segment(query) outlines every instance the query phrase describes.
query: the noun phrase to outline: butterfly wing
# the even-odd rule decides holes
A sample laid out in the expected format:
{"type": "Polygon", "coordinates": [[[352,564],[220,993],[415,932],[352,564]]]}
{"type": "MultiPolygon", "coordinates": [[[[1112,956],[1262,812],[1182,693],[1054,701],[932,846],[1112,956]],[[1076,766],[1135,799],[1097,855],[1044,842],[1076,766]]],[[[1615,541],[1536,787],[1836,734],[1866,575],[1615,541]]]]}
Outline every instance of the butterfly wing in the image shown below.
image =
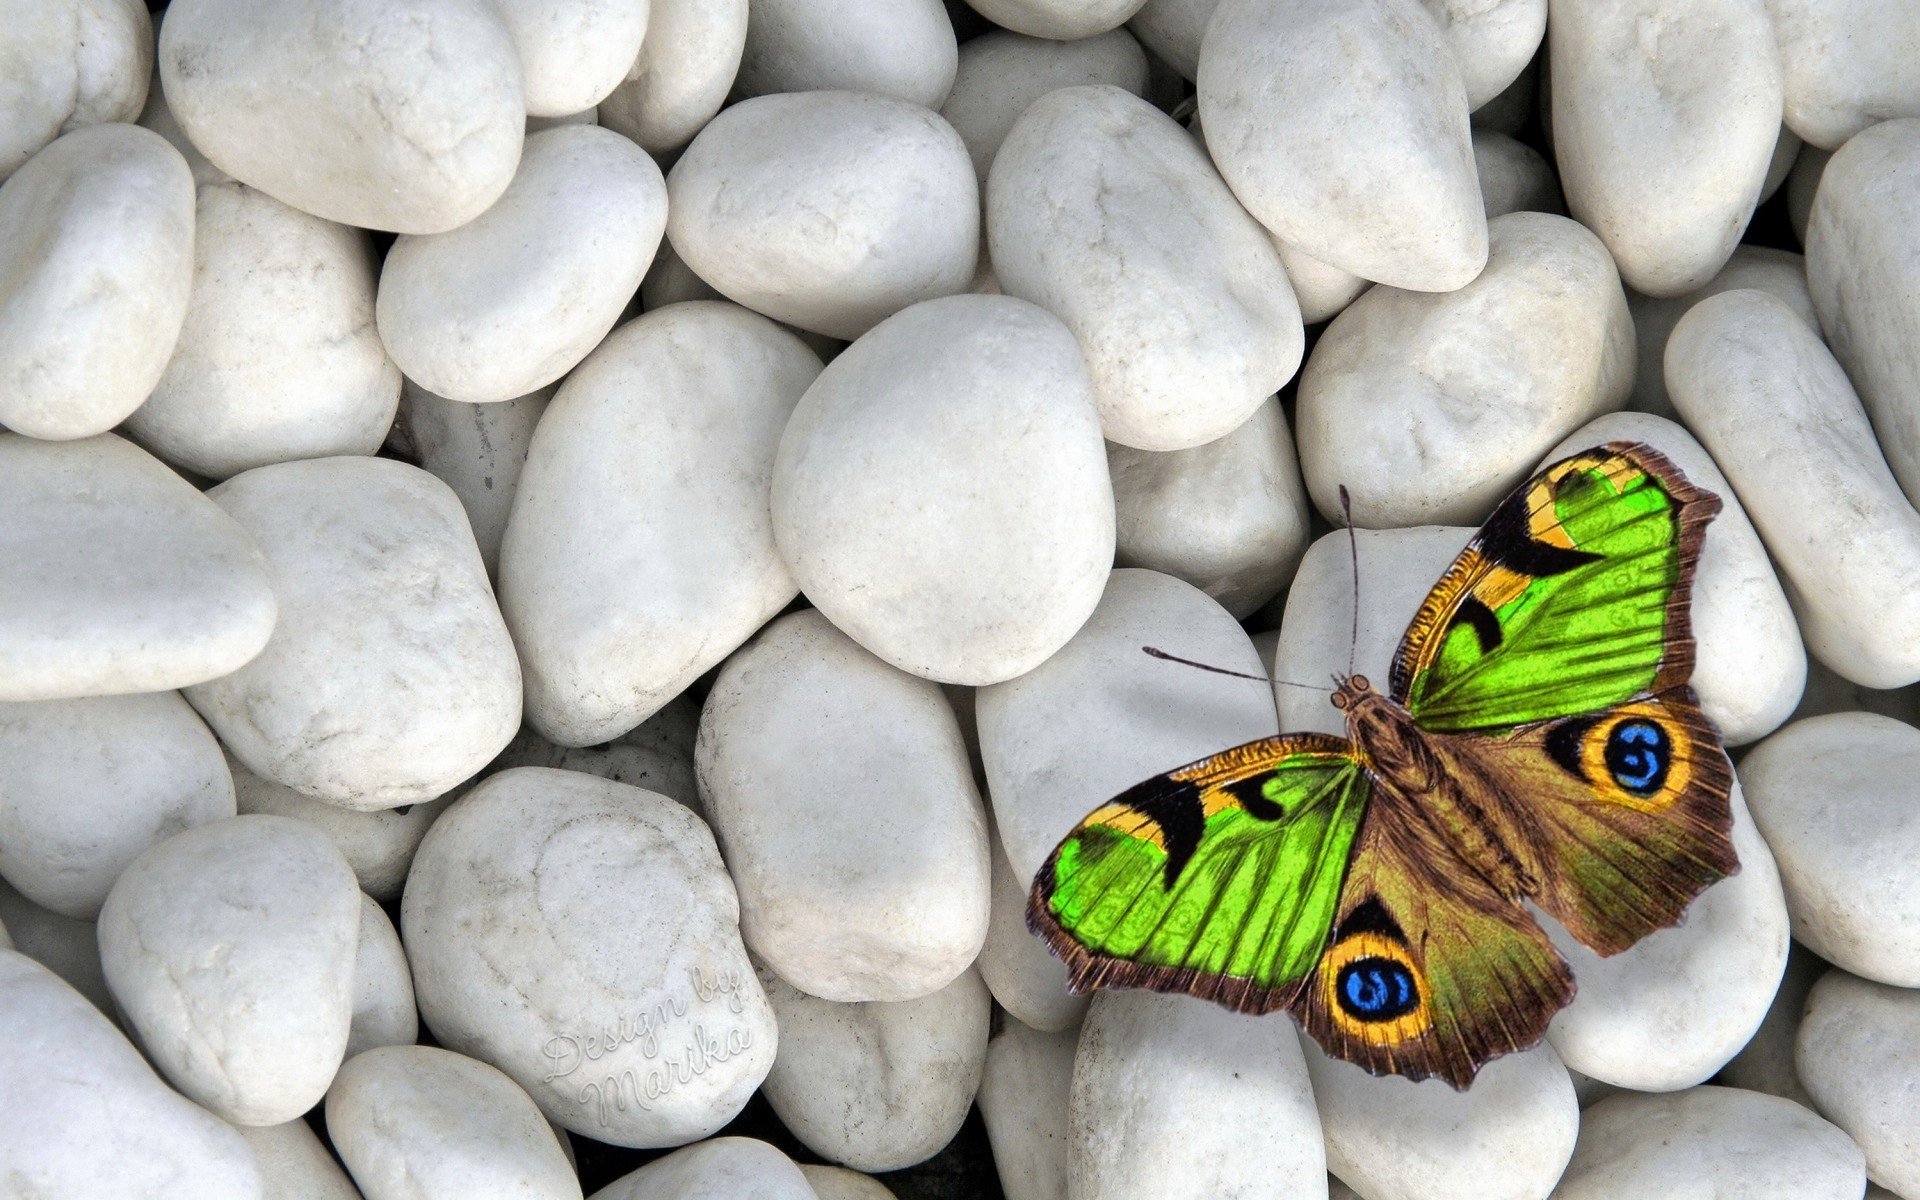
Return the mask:
{"type": "Polygon", "coordinates": [[[1695,657],[1687,605],[1706,526],[1720,506],[1717,497],[1692,485],[1662,454],[1638,443],[1614,443],[1549,465],[1504,501],[1425,601],[1395,656],[1391,691],[1432,739],[1452,778],[1483,806],[1502,810],[1511,850],[1528,870],[1530,897],[1597,953],[1614,954],[1653,930],[1675,924],[1694,896],[1738,868],[1731,842],[1731,769],[1717,736],[1687,684],[1695,657]]]}
{"type": "Polygon", "coordinates": [[[1188,993],[1255,1014],[1284,1007],[1319,961],[1334,915],[1370,786],[1345,739],[1308,734],[1261,739],[1135,785],[1089,815],[1061,842],[1038,873],[1029,899],[1028,922],[1067,964],[1075,991],[1098,986],[1127,986],[1188,993]]]}
{"type": "Polygon", "coordinates": [[[1486,1060],[1537,1044],[1551,1019],[1575,994],[1570,971],[1532,917],[1486,882],[1398,796],[1369,805],[1341,894],[1332,935],[1310,979],[1298,990],[1290,1007],[1302,1026],[1327,1053],[1377,1074],[1402,1074],[1414,1080],[1437,1076],[1464,1090],[1486,1060]]]}

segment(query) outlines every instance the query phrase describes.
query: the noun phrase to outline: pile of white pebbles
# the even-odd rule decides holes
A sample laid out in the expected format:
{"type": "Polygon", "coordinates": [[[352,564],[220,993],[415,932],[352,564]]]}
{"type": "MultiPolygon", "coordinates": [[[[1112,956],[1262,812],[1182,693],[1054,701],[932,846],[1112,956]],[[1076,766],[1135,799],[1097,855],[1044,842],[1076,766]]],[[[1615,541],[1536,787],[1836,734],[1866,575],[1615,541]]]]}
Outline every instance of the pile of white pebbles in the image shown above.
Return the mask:
{"type": "Polygon", "coordinates": [[[855,1200],[996,1194],[1016,1200],[1622,1200],[1674,1196],[1920,1200],[1920,267],[1920,6],[1909,0],[407,0],[403,0],[0,0],[0,568],[0,988],[0,1197],[213,1200],[855,1200]],[[1699,693],[1736,757],[1739,871],[1669,929],[1606,961],[1555,934],[1580,986],[1541,1047],[1494,1062],[1469,1091],[1368,1075],[1327,1058],[1290,1022],[1142,992],[1077,997],[1021,919],[1027,882],[1057,839],[1093,806],[1140,778],[1276,730],[1341,729],[1324,696],[1157,662],[1140,647],[1309,684],[1347,666],[1354,593],[1336,493],[1350,488],[1359,534],[1358,668],[1378,679],[1415,605],[1497,499],[1544,460],[1611,439],[1644,439],[1722,497],[1695,587],[1699,693]]]}

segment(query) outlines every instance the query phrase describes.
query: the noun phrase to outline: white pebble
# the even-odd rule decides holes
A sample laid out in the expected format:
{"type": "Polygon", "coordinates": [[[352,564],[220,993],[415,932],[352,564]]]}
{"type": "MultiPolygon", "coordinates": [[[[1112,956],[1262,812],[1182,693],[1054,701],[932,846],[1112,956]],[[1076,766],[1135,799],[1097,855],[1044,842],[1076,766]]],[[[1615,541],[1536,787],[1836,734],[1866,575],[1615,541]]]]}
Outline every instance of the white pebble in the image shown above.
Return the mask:
{"type": "Polygon", "coordinates": [[[368,896],[363,895],[354,970],[354,999],[345,1055],[348,1060],[361,1052],[383,1046],[411,1046],[418,1039],[418,1015],[408,963],[396,929],[384,910],[368,896]]]}
{"type": "Polygon", "coordinates": [[[69,443],[51,443],[0,432],[0,582],[0,701],[43,700],[168,690],[227,675],[258,655],[275,627],[278,605],[260,551],[246,530],[153,457],[112,434],[69,443]]]}
{"type": "Polygon", "coordinates": [[[1920,263],[1911,252],[1920,230],[1920,118],[1883,122],[1849,140],[1828,162],[1811,210],[1805,241],[1807,277],[1820,322],[1835,357],[1845,367],[1871,417],[1889,466],[1910,497],[1920,497],[1920,263]]]}
{"type": "Polygon", "coordinates": [[[765,95],[733,105],[704,127],[669,173],[668,233],[676,251],[698,275],[731,299],[781,321],[835,337],[853,338],[911,303],[960,292],[972,277],[980,240],[978,187],[965,146],[950,126],[926,108],[889,97],[845,90],[765,95]]]}
{"type": "Polygon", "coordinates": [[[0,879],[0,920],[6,925],[11,948],[47,967],[117,1024],[121,1020],[104,977],[95,923],[71,919],[31,903],[0,879]]]}
{"type": "Polygon", "coordinates": [[[1787,204],[1790,222],[1796,237],[1804,247],[1806,240],[1811,211],[1825,167],[1832,157],[1832,152],[1806,145],[1790,171],[1787,183],[1787,204]]]}
{"type": "Polygon", "coordinates": [[[1038,1031],[1051,1032],[1076,1029],[1082,1020],[1089,1002],[1089,995],[1070,992],[1065,964],[1051,952],[1046,942],[1027,928],[1026,915],[1031,877],[1014,874],[1001,838],[994,835],[990,849],[992,861],[991,908],[985,942],[975,965],[998,1004],[1017,1021],[1038,1031]]]}
{"type": "Polygon", "coordinates": [[[1865,1154],[1867,1175],[1874,1182],[1904,1197],[1920,1191],[1920,1107],[1913,1102],[1915,1081],[1920,1078],[1920,991],[1896,988],[1852,976],[1836,968],[1820,979],[1810,994],[1797,1039],[1796,1060],[1801,1080],[1821,1113],[1845,1131],[1865,1154]]]}
{"type": "Polygon", "coordinates": [[[88,126],[53,141],[0,184],[0,386],[0,425],[33,437],[64,440],[102,434],[138,407],[160,378],[180,331],[193,278],[194,205],[192,176],[181,156],[159,136],[139,126],[114,123],[88,126]]]}
{"type": "Polygon", "coordinates": [[[178,692],[168,692],[33,703],[0,703],[0,871],[0,875],[35,903],[76,919],[93,921],[119,873],[144,851],[183,829],[235,815],[234,788],[217,741],[178,692]]]}
{"type": "Polygon", "coordinates": [[[1304,346],[1301,317],[1279,255],[1265,230],[1242,209],[1203,152],[1180,126],[1146,101],[1112,86],[1057,89],[1034,102],[1014,125],[995,158],[986,200],[993,269],[1003,293],[1042,305],[1073,329],[1088,364],[1106,439],[1146,450],[1183,450],[1226,436],[1294,374],[1304,346]]]}
{"type": "Polygon", "coordinates": [[[1371,286],[1370,281],[1326,264],[1276,239],[1275,243],[1286,269],[1306,324],[1317,324],[1328,320],[1343,310],[1371,286]]]}
{"type": "Polygon", "coordinates": [[[959,54],[952,23],[940,0],[874,0],[852,7],[833,0],[749,0],[750,17],[735,92],[742,97],[817,90],[847,90],[886,95],[931,109],[940,109],[953,84],[959,54]]]}
{"type": "Polygon", "coordinates": [[[255,1156],[268,1200],[363,1200],[350,1178],[303,1118],[297,1118],[279,1125],[235,1127],[255,1156]]]}
{"type": "Polygon", "coordinates": [[[1920,858],[1920,812],[1913,804],[1914,781],[1920,777],[1920,729],[1872,713],[1837,713],[1799,721],[1769,738],[1744,758],[1740,767],[1757,823],[1777,852],[1795,938],[1824,959],[1856,975],[1902,987],[1920,987],[1920,883],[1913,866],[1920,858]]]}
{"type": "Polygon", "coordinates": [[[1457,59],[1471,109],[1479,109],[1499,95],[1529,66],[1541,45],[1547,24],[1549,0],[1420,0],[1442,29],[1447,43],[1457,59]]]}
{"type": "Polygon", "coordinates": [[[275,816],[247,815],[192,828],[147,851],[120,876],[100,913],[99,933],[102,964],[115,1001],[157,1066],[179,1090],[227,1120],[242,1124],[276,1124],[296,1118],[320,1101],[342,1060],[349,1031],[361,896],[345,860],[322,835],[303,823],[275,816]]]}
{"type": "Polygon", "coordinates": [[[1682,417],[1725,470],[1778,567],[1795,606],[1806,645],[1824,664],[1857,683],[1884,688],[1920,681],[1920,520],[1887,467],[1869,420],[1840,366],[1791,308],[1766,293],[1745,289],[1709,298],[1688,311],[1669,340],[1666,361],[1667,390],[1682,417]]]}
{"type": "Polygon", "coordinates": [[[669,306],[630,322],[600,346],[560,389],[536,428],[502,543],[499,574],[501,604],[525,664],[528,721],[543,735],[565,746],[602,743],[640,724],[790,602],[796,585],[775,548],[767,504],[776,448],[794,406],[820,370],[817,357],[771,321],[727,303],[699,302],[669,306]]]}
{"type": "MultiPolygon", "coordinates": [[[[814,1200],[896,1200],[894,1193],[873,1177],[843,1168],[814,1164],[800,1164],[800,1172],[814,1193],[814,1200]]],[[[1018,1200],[1010,1196],[1007,1200],[1018,1200]]]]}
{"type": "Polygon", "coordinates": [[[1622,1197],[1709,1195],[1800,1200],[1858,1200],[1866,1182],[1861,1153],[1842,1131],[1791,1101],[1735,1088],[1700,1087],[1670,1095],[1619,1094],[1585,1111],[1577,1150],[1553,1196],[1558,1200],[1615,1200],[1622,1197]]]}
{"type": "Polygon", "coordinates": [[[773,472],[772,513],[779,550],[808,598],[843,631],[893,666],[944,682],[985,685],[1028,672],[1065,643],[1096,605],[1113,555],[1113,501],[1087,368],[1068,328],[1043,310],[1010,297],[969,295],[920,304],[893,317],[838,356],[802,398],[784,432],[773,472]]]}
{"type": "Polygon", "coordinates": [[[1146,53],[1126,30],[1118,29],[1073,42],[1031,37],[1005,30],[992,30],[969,40],[959,49],[957,75],[939,112],[965,142],[983,191],[997,151],[1016,121],[1040,97],[1059,88],[1101,84],[1117,87],[1139,97],[1148,87],[1149,69],[1146,53]]]}
{"type": "Polygon", "coordinates": [[[1293,1021],[1283,1014],[1249,1017],[1191,997],[1127,990],[1097,994],[1074,1057],[1069,1114],[1069,1196],[1118,1200],[1216,1200],[1221,1197],[1316,1196],[1326,1184],[1322,1131],[1293,1021]]]}
{"type": "Polygon", "coordinates": [[[741,931],[750,950],[789,983],[813,995],[838,1002],[911,1000],[945,987],[977,958],[987,929],[990,873],[984,811],[953,710],[937,684],[896,670],[866,652],[811,609],[775,621],[723,665],[704,704],[697,755],[701,797],[741,897],[741,931]]]}
{"type": "Polygon", "coordinates": [[[515,650],[495,604],[464,510],[448,487],[419,469],[385,459],[334,457],[255,468],[220,485],[209,495],[255,536],[265,552],[281,602],[281,618],[268,647],[242,670],[188,689],[188,697],[234,755],[256,773],[314,797],[359,809],[389,808],[436,798],[480,770],[508,741],[520,725],[521,685],[515,650]]]}
{"type": "Polygon", "coordinates": [[[0,78],[7,82],[0,97],[0,181],[6,178],[40,148],[65,132],[97,123],[134,120],[146,99],[153,61],[153,22],[143,0],[17,0],[7,5],[0,26],[0,78]]]}
{"type": "Polygon", "coordinates": [[[491,0],[509,34],[521,67],[526,113],[535,117],[560,117],[592,108],[623,80],[642,47],[649,28],[650,0],[491,0]]]}
{"type": "Polygon", "coordinates": [[[1121,25],[1142,7],[1143,0],[967,0],[968,5],[997,25],[1025,35],[1062,40],[1082,39],[1098,35],[1121,25]]]}
{"type": "Polygon", "coordinates": [[[747,1137],[720,1137],[691,1145],[664,1156],[612,1182],[593,1194],[592,1200],[817,1200],[802,1170],[771,1144],[747,1137]]]}
{"type": "Polygon", "coordinates": [[[374,327],[377,264],[367,233],[307,214],[243,184],[229,181],[202,184],[196,205],[193,287],[178,341],[153,391],[128,420],[127,428],[156,454],[178,467],[216,480],[271,463],[338,454],[373,454],[393,421],[402,379],[374,327]]]}
{"type": "Polygon", "coordinates": [[[1553,144],[1570,211],[1605,241],[1629,286],[1651,296],[1672,296],[1700,288],[1724,265],[1756,205],[1778,141],[1782,109],[1782,79],[1765,0],[1674,0],[1652,9],[1635,0],[1554,0],[1547,39],[1552,77],[1553,144]]]}
{"type": "Polygon", "coordinates": [[[1510,212],[1533,211],[1562,215],[1565,209],[1557,176],[1548,160],[1532,147],[1505,134],[1475,126],[1472,137],[1476,169],[1485,211],[1489,220],[1510,212]]]}
{"type": "Polygon", "coordinates": [[[1209,443],[1184,450],[1154,452],[1109,443],[1108,462],[1115,496],[1117,561],[1123,566],[1148,568],[1186,580],[1212,597],[1237,618],[1245,619],[1280,592],[1291,579],[1306,544],[1309,515],[1291,432],[1277,398],[1269,398],[1233,431],[1209,443]]]}
{"type": "Polygon", "coordinates": [[[666,224],[666,189],[659,169],[646,153],[622,135],[595,126],[569,125],[530,135],[513,182],[484,214],[452,231],[430,235],[400,237],[388,253],[380,278],[377,306],[379,335],[406,377],[439,396],[470,403],[502,402],[550,385],[575,367],[612,329],[650,265],[666,224]]]}
{"type": "Polygon", "coordinates": [[[467,513],[481,556],[490,576],[497,574],[500,545],[535,429],[557,388],[550,386],[510,400],[475,405],[442,398],[407,380],[403,389],[397,420],[389,440],[403,458],[416,463],[452,488],[467,513]]]}
{"type": "Polygon", "coordinates": [[[507,189],[520,154],[526,111],[519,63],[511,35],[494,5],[484,0],[179,0],[168,7],[159,46],[160,73],[173,115],[204,156],[233,177],[303,211],[348,225],[418,234],[446,231],[477,217],[507,189]]]}
{"type": "Polygon", "coordinates": [[[683,147],[720,109],[739,69],[748,27],[749,0],[652,0],[647,34],[625,79],[597,106],[600,124],[628,136],[651,153],[661,154],[683,147]]]}
{"type": "Polygon", "coordinates": [[[1575,428],[1623,404],[1634,373],[1633,334],[1624,293],[1607,250],[1591,232],[1567,218],[1521,211],[1491,221],[1487,270],[1460,290],[1438,295],[1376,286],[1348,307],[1324,332],[1300,377],[1296,432],[1306,487],[1323,516],[1341,522],[1340,484],[1350,488],[1354,520],[1365,528],[1477,522],[1532,471],[1544,451],[1575,428]]]}
{"type": "Polygon", "coordinates": [[[1795,1042],[1808,996],[1817,981],[1830,967],[1796,940],[1790,944],[1787,964],[1776,996],[1755,1035],[1716,1077],[1722,1084],[1780,1096],[1813,1109],[1814,1103],[1800,1082],[1795,1062],[1795,1042]]]}
{"type": "Polygon", "coordinates": [[[347,1061],[326,1097],[325,1112],[329,1135],[367,1200],[438,1200],[442,1197],[514,1196],[515,1200],[579,1200],[581,1184],[539,1109],[513,1080],[489,1065],[435,1046],[390,1046],[367,1051],[347,1061]]]}
{"type": "Polygon", "coordinates": [[[1128,21],[1128,29],[1146,48],[1188,80],[1196,79],[1202,41],[1207,24],[1220,0],[1147,0],[1128,21]]]}
{"type": "Polygon", "coordinates": [[[581,772],[657,792],[684,805],[704,819],[705,815],[698,791],[694,758],[701,705],[691,693],[683,693],[637,726],[607,743],[588,747],[563,747],[550,742],[528,727],[494,760],[494,770],[515,766],[538,766],[581,772]]]}
{"type": "Polygon", "coordinates": [[[988,1044],[978,1100],[992,1148],[992,1155],[1006,1200],[1066,1200],[1068,1193],[1068,1115],[1078,1030],[1046,1034],[1009,1019],[988,1044]]]}
{"type": "Polygon", "coordinates": [[[401,807],[364,810],[313,798],[285,785],[263,779],[229,754],[227,759],[239,813],[262,813],[298,819],[316,828],[332,842],[353,869],[362,891],[380,902],[399,897],[414,854],[432,822],[458,793],[401,807]]]}
{"type": "Polygon", "coordinates": [[[1865,128],[1891,118],[1920,116],[1920,7],[1877,0],[1766,0],[1784,69],[1785,123],[1812,146],[1831,151],[1865,128]]]}
{"type": "Polygon", "coordinates": [[[777,1046],[776,1022],[739,939],[737,897],[709,831],[688,809],[660,795],[576,772],[519,767],[489,777],[437,820],[417,855],[402,904],[401,927],[422,1017],[439,1044],[491,1063],[527,1089],[549,1119],[575,1133],[618,1146],[675,1146],[709,1135],[734,1118],[767,1073],[777,1046]]]}
{"type": "Polygon", "coordinates": [[[1214,159],[1247,210],[1289,245],[1332,267],[1399,288],[1448,292],[1469,283],[1487,262],[1487,231],[1471,149],[1465,87],[1443,32],[1417,0],[1224,0],[1207,27],[1198,72],[1199,107],[1214,159]],[[1366,80],[1367,104],[1353,104],[1355,80],[1366,80]]]}
{"type": "Polygon", "coordinates": [[[1819,321],[1808,286],[1805,259],[1793,252],[1743,243],[1735,248],[1725,267],[1699,289],[1674,297],[1649,297],[1629,290],[1628,299],[1637,346],[1637,370],[1629,403],[1630,408],[1672,419],[1677,415],[1667,392],[1663,367],[1666,347],[1677,322],[1699,301],[1729,291],[1749,288],[1768,292],[1792,308],[1809,329],[1819,333],[1819,321]]]}
{"type": "Polygon", "coordinates": [[[138,1197],[142,1200],[266,1200],[260,1172],[247,1145],[231,1127],[169,1089],[110,1021],[52,973],[20,954],[0,949],[0,1086],[8,1100],[0,1109],[0,1162],[6,1163],[6,1190],[19,1197],[138,1197]]]}
{"type": "Polygon", "coordinates": [[[1150,657],[1142,651],[1146,646],[1229,670],[1258,673],[1261,664],[1246,634],[1223,608],[1187,583],[1149,570],[1115,570],[1092,618],[1059,653],[1019,679],[979,690],[976,699],[981,748],[998,829],[1016,878],[1030,880],[1060,840],[1088,813],[1128,786],[1226,748],[1278,733],[1271,695],[1261,686],[1150,657]]]}

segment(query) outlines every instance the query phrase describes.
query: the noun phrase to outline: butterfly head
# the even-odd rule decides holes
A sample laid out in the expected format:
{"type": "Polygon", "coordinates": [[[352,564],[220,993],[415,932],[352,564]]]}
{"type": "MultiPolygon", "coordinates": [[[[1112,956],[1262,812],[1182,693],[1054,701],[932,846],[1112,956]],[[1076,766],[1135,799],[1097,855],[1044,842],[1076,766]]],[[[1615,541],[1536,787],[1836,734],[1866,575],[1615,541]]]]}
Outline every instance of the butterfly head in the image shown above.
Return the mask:
{"type": "Polygon", "coordinates": [[[1358,712],[1369,697],[1378,698],[1370,682],[1364,675],[1335,675],[1334,680],[1336,687],[1330,701],[1336,709],[1350,714],[1358,712]]]}
{"type": "Polygon", "coordinates": [[[1336,687],[1331,703],[1345,715],[1349,737],[1369,767],[1405,788],[1421,791],[1432,785],[1442,769],[1428,747],[1428,741],[1406,709],[1375,690],[1365,675],[1336,676],[1336,687]]]}

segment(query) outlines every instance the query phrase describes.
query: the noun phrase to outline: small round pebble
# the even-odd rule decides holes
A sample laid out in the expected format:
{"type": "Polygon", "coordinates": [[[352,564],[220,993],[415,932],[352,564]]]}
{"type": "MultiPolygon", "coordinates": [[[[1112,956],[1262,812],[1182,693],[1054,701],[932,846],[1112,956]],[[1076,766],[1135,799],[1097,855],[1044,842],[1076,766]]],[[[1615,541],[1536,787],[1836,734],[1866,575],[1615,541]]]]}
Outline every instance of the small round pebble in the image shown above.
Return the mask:
{"type": "Polygon", "coordinates": [[[640,51],[650,27],[650,0],[491,0],[511,39],[520,65],[526,113],[536,117],[561,117],[592,108],[621,82],[640,51]]]}
{"type": "Polygon", "coordinates": [[[557,388],[550,386],[509,400],[475,405],[440,397],[407,380],[403,388],[399,412],[387,444],[403,459],[414,462],[452,488],[466,510],[481,555],[491,577],[497,575],[500,545],[535,429],[557,388]]]}
{"type": "Polygon", "coordinates": [[[401,807],[364,810],[313,798],[290,787],[261,778],[228,753],[227,760],[239,813],[261,813],[298,819],[318,829],[335,845],[354,871],[362,891],[379,901],[398,899],[414,854],[430,825],[458,793],[401,807]]]}
{"type": "Polygon", "coordinates": [[[997,28],[967,41],[959,50],[957,75],[939,112],[965,142],[983,190],[999,147],[1020,116],[1040,97],[1059,88],[1103,84],[1117,87],[1139,97],[1148,89],[1149,63],[1138,42],[1122,28],[1073,42],[1031,37],[997,28]]]}
{"type": "Polygon", "coordinates": [[[354,1000],[345,1056],[350,1059],[361,1052],[383,1046],[411,1046],[418,1039],[418,1014],[409,968],[399,935],[387,913],[368,896],[363,895],[354,970],[354,1000]]]}
{"type": "Polygon", "coordinates": [[[1812,988],[1796,1040],[1796,1062],[1802,1082],[1820,1112],[1846,1132],[1866,1155],[1866,1174],[1874,1182],[1904,1197],[1920,1192],[1920,1107],[1914,1103],[1914,1080],[1920,1077],[1920,991],[1891,987],[1835,970],[1830,971],[1812,988]]]}
{"type": "Polygon", "coordinates": [[[750,0],[652,0],[647,34],[624,80],[598,106],[599,123],[627,136],[649,152],[663,154],[682,147],[721,109],[741,63],[749,22],[750,0]]]}
{"type": "Polygon", "coordinates": [[[1064,1200],[1068,1193],[1069,1108],[1078,1030],[1046,1034],[1011,1019],[989,1041],[978,1099],[1002,1188],[1008,1200],[1064,1200]]]}
{"type": "Polygon", "coordinates": [[[144,0],[10,0],[0,11],[0,176],[3,180],[59,134],[98,123],[134,120],[146,99],[153,65],[153,23],[144,0]]]}
{"type": "Polygon", "coordinates": [[[985,941],[975,966],[998,1004],[1017,1021],[1038,1031],[1051,1032],[1076,1029],[1086,1013],[1090,996],[1069,991],[1066,966],[1025,923],[1031,877],[1015,875],[1001,838],[992,837],[991,907],[985,941]]]}
{"type": "Polygon", "coordinates": [[[348,1175],[304,1119],[295,1119],[278,1125],[235,1127],[252,1151],[265,1187],[265,1197],[279,1200],[364,1200],[348,1175]]]}
{"type": "Polygon", "coordinates": [[[959,51],[951,20],[940,0],[871,0],[852,6],[833,0],[750,0],[747,34],[734,92],[741,97],[819,90],[847,90],[884,95],[936,110],[945,102],[954,81],[959,51]]]}
{"type": "Polygon", "coordinates": [[[828,1200],[814,1195],[802,1170],[770,1143],[747,1137],[720,1137],[686,1146],[621,1177],[593,1194],[592,1200],[828,1200]]]}

